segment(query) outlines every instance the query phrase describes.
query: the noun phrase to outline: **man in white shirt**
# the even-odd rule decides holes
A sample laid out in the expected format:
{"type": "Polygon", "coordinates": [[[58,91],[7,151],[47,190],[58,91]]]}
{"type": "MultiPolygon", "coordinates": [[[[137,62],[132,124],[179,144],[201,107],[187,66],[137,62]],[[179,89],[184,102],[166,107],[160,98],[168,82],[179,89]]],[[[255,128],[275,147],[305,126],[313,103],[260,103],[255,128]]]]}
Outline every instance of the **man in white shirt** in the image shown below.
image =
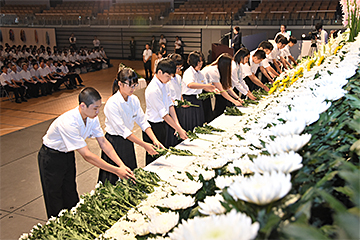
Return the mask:
{"type": "Polygon", "coordinates": [[[278,36],[279,35],[283,35],[288,41],[290,37],[290,36],[288,32],[286,32],[286,25],[281,25],[280,28],[280,32],[277,33],[274,38],[275,40],[278,36]]]}
{"type": "Polygon", "coordinates": [[[269,54],[269,59],[271,59],[274,66],[278,73],[282,73],[278,60],[280,60],[284,67],[288,66],[287,65],[284,58],[281,55],[281,49],[282,49],[288,44],[288,40],[284,37],[281,35],[279,35],[275,41],[274,47],[270,55],[269,54]]]}
{"type": "Polygon", "coordinates": [[[63,114],[52,123],[43,139],[43,144],[38,155],[38,161],[42,186],[46,208],[48,219],[52,216],[57,216],[60,210],[65,209],[69,210],[76,205],[79,200],[75,179],[76,175],[75,160],[75,149],[88,162],[95,166],[115,174],[121,178],[127,179],[131,178],[135,179],[134,175],[130,169],[126,166],[118,156],[112,146],[104,136],[98,117],[99,112],[101,105],[101,95],[93,88],[88,87],[82,90],[79,95],[79,106],[63,114]],[[95,137],[101,149],[114,161],[117,166],[110,165],[89,150],[85,139],[89,137],[95,137]]]}
{"type": "Polygon", "coordinates": [[[33,67],[30,71],[31,76],[33,80],[37,82],[41,91],[41,96],[45,96],[48,94],[49,90],[49,83],[40,76],[39,68],[39,64],[35,61],[33,63],[33,67]]]}
{"type": "Polygon", "coordinates": [[[93,43],[93,45],[95,49],[99,49],[100,44],[100,40],[96,37],[98,36],[94,36],[93,43]]]}
{"type": "Polygon", "coordinates": [[[152,76],[151,63],[152,52],[149,44],[146,44],[145,46],[145,50],[143,52],[143,59],[145,71],[146,78],[145,78],[147,82],[150,82],[152,76]]]}
{"type": "Polygon", "coordinates": [[[31,75],[30,71],[28,71],[27,65],[26,63],[22,63],[22,70],[19,74],[25,85],[28,89],[27,91],[29,96],[35,98],[37,98],[39,95],[39,86],[36,81],[34,81],[31,75]]]}
{"type": "MultiPolygon", "coordinates": [[[[167,84],[171,79],[172,75],[174,75],[176,71],[176,66],[174,62],[170,59],[164,59],[159,62],[156,73],[151,81],[145,91],[146,107],[146,113],[147,119],[156,137],[163,146],[166,140],[166,123],[176,131],[181,139],[186,139],[187,137],[186,131],[180,126],[171,98],[169,89],[167,84]]],[[[147,154],[146,157],[146,164],[149,164],[155,160],[151,155],[147,154]]],[[[145,142],[152,143],[152,140],[147,136],[149,135],[143,133],[143,141],[145,142]]]]}
{"type": "MultiPolygon", "coordinates": [[[[11,70],[13,70],[9,73],[10,79],[12,82],[14,84],[20,87],[23,91],[26,97],[27,92],[27,88],[24,84],[23,80],[22,80],[20,75],[17,71],[17,67],[14,63],[12,66],[11,64],[11,70]]],[[[26,98],[24,96],[22,99],[23,102],[27,102],[26,98]]]]}
{"type": "Polygon", "coordinates": [[[323,45],[327,44],[328,40],[328,33],[323,29],[323,25],[322,23],[318,23],[315,25],[315,29],[320,33],[320,44],[323,45]]]}
{"type": "Polygon", "coordinates": [[[250,54],[249,63],[249,65],[245,64],[241,69],[243,79],[246,83],[249,88],[250,91],[256,90],[259,87],[263,88],[265,91],[269,91],[269,88],[260,81],[255,75],[260,64],[266,57],[265,51],[261,50],[257,50],[257,51],[250,54]]]}
{"type": "Polygon", "coordinates": [[[13,82],[12,81],[10,75],[6,72],[8,72],[8,69],[6,65],[5,65],[1,67],[2,74],[0,76],[0,82],[7,92],[14,92],[15,98],[15,102],[17,103],[21,103],[21,101],[26,101],[25,97],[24,99],[25,89],[19,86],[13,82]]]}
{"type": "Polygon", "coordinates": [[[291,67],[290,62],[291,60],[295,66],[297,63],[293,56],[292,56],[290,51],[290,47],[292,47],[297,43],[297,39],[294,36],[290,36],[288,44],[281,50],[281,56],[288,59],[286,63],[290,65],[288,66],[291,67]]]}

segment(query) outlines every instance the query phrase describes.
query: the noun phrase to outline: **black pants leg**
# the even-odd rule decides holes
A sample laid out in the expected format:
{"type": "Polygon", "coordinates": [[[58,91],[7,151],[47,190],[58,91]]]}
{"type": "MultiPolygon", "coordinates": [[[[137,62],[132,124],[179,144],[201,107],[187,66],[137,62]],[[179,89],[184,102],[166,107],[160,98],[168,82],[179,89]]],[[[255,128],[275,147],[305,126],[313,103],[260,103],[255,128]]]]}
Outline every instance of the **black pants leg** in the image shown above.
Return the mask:
{"type": "Polygon", "coordinates": [[[20,97],[19,89],[21,88],[14,88],[7,85],[5,85],[4,88],[5,88],[7,92],[13,92],[15,96],[16,101],[20,101],[21,95],[20,97]]]}
{"type": "Polygon", "coordinates": [[[151,64],[151,60],[149,60],[145,63],[144,64],[146,79],[148,81],[150,81],[152,76],[151,64]]]}
{"type": "Polygon", "coordinates": [[[49,148],[43,145],[39,151],[38,158],[39,169],[42,186],[48,219],[52,216],[57,216],[60,210],[65,209],[69,210],[76,205],[79,200],[75,180],[76,176],[75,161],[75,156],[74,152],[63,153],[49,148]]]}
{"type": "MultiPolygon", "coordinates": [[[[149,122],[154,133],[159,142],[165,145],[166,137],[166,124],[165,122],[161,122],[157,123],[149,122]]],[[[147,165],[151,163],[158,158],[156,157],[152,157],[150,154],[146,153],[146,165],[147,165]]],[[[152,140],[151,140],[145,132],[142,132],[143,141],[149,143],[153,144],[152,140]]]]}

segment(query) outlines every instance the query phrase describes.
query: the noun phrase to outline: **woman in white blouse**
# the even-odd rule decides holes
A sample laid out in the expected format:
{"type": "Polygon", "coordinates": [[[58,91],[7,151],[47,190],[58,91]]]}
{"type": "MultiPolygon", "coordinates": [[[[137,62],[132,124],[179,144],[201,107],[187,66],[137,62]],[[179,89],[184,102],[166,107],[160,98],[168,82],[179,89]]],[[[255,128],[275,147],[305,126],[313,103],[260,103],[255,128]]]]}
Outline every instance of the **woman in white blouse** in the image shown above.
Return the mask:
{"type": "MultiPolygon", "coordinates": [[[[138,167],[137,166],[134,145],[135,143],[141,146],[151,155],[157,155],[156,148],[163,148],[163,145],[158,141],[145,117],[143,110],[141,108],[139,99],[133,94],[138,83],[138,79],[136,74],[131,68],[123,68],[118,73],[113,86],[113,94],[105,104],[104,111],[106,117],[105,122],[106,137],[113,146],[116,152],[126,165],[132,170],[138,167]],[[151,140],[152,140],[153,144],[147,143],[135,136],[132,132],[134,125],[135,121],[151,140]]],[[[99,176],[99,181],[105,182],[106,179],[114,185],[118,179],[117,176],[109,172],[100,169],[99,176]]],[[[111,159],[102,151],[102,158],[107,162],[114,165],[111,159]]]]}
{"type": "Polygon", "coordinates": [[[183,74],[182,90],[183,98],[188,101],[195,105],[199,105],[199,107],[191,107],[184,109],[184,115],[183,113],[184,122],[184,126],[183,126],[186,131],[191,130],[191,131],[195,128],[193,127],[202,126],[205,122],[203,104],[202,100],[197,99],[197,95],[202,93],[203,91],[210,92],[219,92],[213,84],[207,82],[204,76],[200,71],[202,67],[204,59],[202,53],[194,51],[189,54],[188,59],[188,63],[190,66],[183,74]]]}
{"type": "Polygon", "coordinates": [[[205,113],[205,119],[209,122],[223,113],[227,106],[232,106],[233,103],[236,106],[242,106],[242,101],[238,95],[236,95],[232,89],[231,78],[232,62],[232,58],[228,53],[223,53],[218,57],[216,61],[202,69],[201,71],[205,77],[207,81],[215,86],[221,93],[216,95],[216,99],[215,106],[213,114],[209,113],[210,117],[206,117],[207,113],[205,113]]]}

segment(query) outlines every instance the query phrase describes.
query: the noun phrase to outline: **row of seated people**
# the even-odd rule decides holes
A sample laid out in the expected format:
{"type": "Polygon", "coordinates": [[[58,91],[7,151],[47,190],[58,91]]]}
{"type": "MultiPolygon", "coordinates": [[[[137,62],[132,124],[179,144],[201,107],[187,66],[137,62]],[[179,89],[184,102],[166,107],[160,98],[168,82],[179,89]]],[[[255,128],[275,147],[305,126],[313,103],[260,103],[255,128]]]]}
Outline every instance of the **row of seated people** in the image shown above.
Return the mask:
{"type": "Polygon", "coordinates": [[[55,45],[52,52],[50,47],[45,48],[44,46],[36,47],[38,46],[30,46],[28,47],[25,45],[21,47],[21,45],[17,46],[11,46],[7,45],[4,51],[2,46],[0,46],[0,66],[4,65],[4,62],[15,62],[23,58],[30,62],[35,58],[38,62],[41,57],[46,60],[50,58],[56,61],[60,61],[65,60],[70,70],[73,70],[79,73],[85,73],[89,71],[93,71],[108,67],[110,65],[110,61],[102,47],[89,50],[85,47],[81,47],[80,49],[76,51],[70,47],[69,49],[65,48],[59,51],[55,45]]]}
{"type": "Polygon", "coordinates": [[[15,103],[27,102],[27,99],[32,98],[37,98],[41,96],[51,95],[53,92],[60,91],[60,87],[63,83],[67,89],[73,89],[78,87],[76,86],[83,86],[81,77],[74,72],[69,71],[66,61],[64,60],[60,62],[50,59],[46,60],[40,57],[40,63],[35,60],[29,62],[25,59],[19,59],[16,63],[10,62],[6,63],[1,68],[2,73],[0,76],[0,81],[1,85],[8,93],[13,92],[15,96],[15,103]]]}

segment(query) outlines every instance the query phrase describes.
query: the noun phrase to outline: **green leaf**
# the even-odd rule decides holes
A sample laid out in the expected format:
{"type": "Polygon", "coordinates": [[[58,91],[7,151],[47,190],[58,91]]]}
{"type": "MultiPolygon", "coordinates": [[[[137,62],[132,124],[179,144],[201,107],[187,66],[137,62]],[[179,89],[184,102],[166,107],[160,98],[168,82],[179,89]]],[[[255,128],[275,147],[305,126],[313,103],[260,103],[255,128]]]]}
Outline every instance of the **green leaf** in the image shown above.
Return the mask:
{"type": "Polygon", "coordinates": [[[360,155],[360,139],[358,140],[350,147],[350,151],[351,151],[355,152],[359,157],[360,155]]]}
{"type": "Polygon", "coordinates": [[[347,212],[342,212],[344,213],[339,213],[334,216],[335,220],[339,227],[338,239],[360,239],[360,235],[359,228],[360,225],[359,216],[354,215],[347,212]]]}
{"type": "Polygon", "coordinates": [[[303,224],[299,224],[293,223],[295,224],[290,224],[283,228],[283,231],[289,238],[294,239],[300,240],[319,239],[329,239],[318,229],[312,226],[307,225],[303,224]]]}
{"type": "Polygon", "coordinates": [[[278,226],[278,225],[281,220],[281,218],[273,213],[271,213],[270,216],[267,216],[266,223],[259,231],[265,233],[266,236],[270,235],[271,231],[278,226]]]}

